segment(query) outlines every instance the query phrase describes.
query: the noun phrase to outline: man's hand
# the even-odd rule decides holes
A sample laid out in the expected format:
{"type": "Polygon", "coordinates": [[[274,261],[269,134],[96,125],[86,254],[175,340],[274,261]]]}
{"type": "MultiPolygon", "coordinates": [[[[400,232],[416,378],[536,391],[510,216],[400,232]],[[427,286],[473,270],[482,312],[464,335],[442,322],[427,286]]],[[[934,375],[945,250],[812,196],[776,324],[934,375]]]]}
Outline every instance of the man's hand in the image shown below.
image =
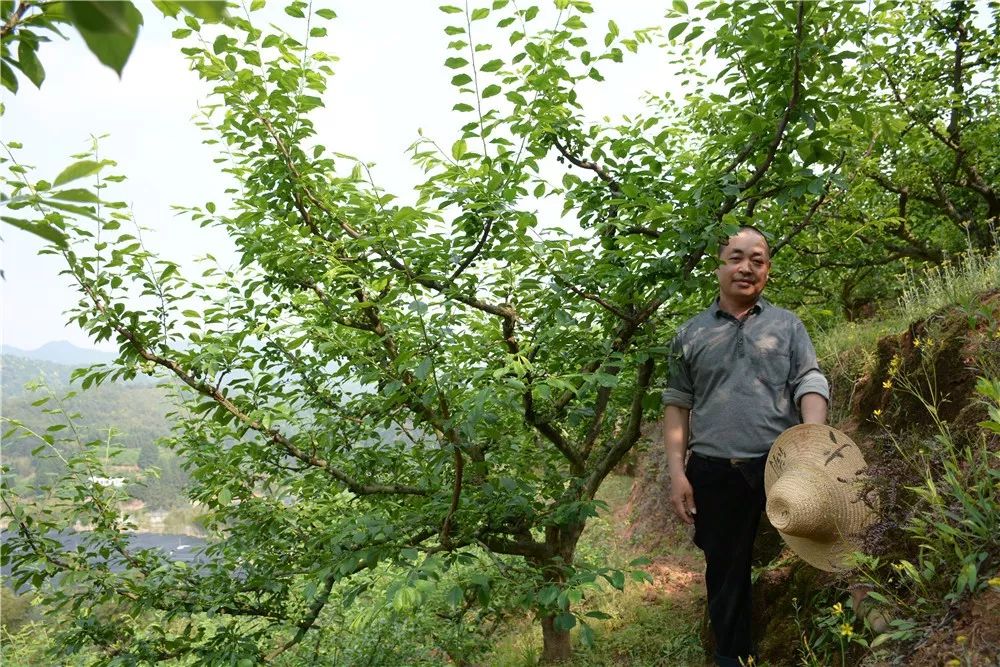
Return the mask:
{"type": "Polygon", "coordinates": [[[670,482],[671,486],[670,499],[675,513],[681,521],[689,525],[694,523],[694,516],[696,512],[694,501],[693,489],[685,474],[683,472],[671,476],[670,482]]]}
{"type": "Polygon", "coordinates": [[[693,490],[684,470],[685,457],[689,435],[689,409],[671,405],[665,407],[663,420],[664,430],[664,440],[667,453],[668,467],[671,483],[670,499],[675,513],[685,524],[693,524],[695,510],[693,490]]]}

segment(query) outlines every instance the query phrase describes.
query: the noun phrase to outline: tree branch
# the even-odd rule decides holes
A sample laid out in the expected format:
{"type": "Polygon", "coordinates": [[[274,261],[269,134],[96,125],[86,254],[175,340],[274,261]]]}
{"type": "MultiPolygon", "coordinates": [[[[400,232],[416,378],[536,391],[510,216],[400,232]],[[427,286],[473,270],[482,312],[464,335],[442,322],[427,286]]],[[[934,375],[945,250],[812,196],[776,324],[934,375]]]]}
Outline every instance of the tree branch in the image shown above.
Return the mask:
{"type": "Polygon", "coordinates": [[[11,14],[6,22],[0,29],[0,39],[6,38],[12,31],[14,31],[26,12],[30,8],[32,3],[27,0],[21,0],[16,8],[11,14]]]}
{"type": "MultiPolygon", "coordinates": [[[[394,269],[404,274],[408,280],[433,290],[450,299],[457,301],[475,309],[500,317],[508,315],[511,311],[502,307],[452,290],[450,281],[445,282],[417,274],[413,269],[383,248],[372,244],[372,249],[379,258],[386,262],[394,269]]],[[[269,119],[257,113],[256,118],[262,122],[278,148],[290,173],[308,201],[332,218],[346,235],[355,240],[361,239],[365,236],[341,216],[337,214],[318,198],[304,182],[301,174],[296,167],[289,151],[269,119]]],[[[319,239],[328,240],[320,232],[319,239]]],[[[310,226],[310,231],[314,230],[314,226],[310,226]]],[[[308,226],[308,221],[304,220],[308,226]]]]}
{"type": "Polygon", "coordinates": [[[567,147],[560,142],[557,136],[552,135],[552,140],[553,144],[561,155],[568,161],[575,166],[592,171],[603,181],[608,184],[612,192],[616,195],[620,193],[620,184],[607,170],[597,163],[580,158],[570,152],[567,147]]]}
{"type": "Polygon", "coordinates": [[[626,426],[616,442],[608,448],[606,453],[589,476],[584,486],[585,498],[593,498],[602,481],[617,465],[638,439],[642,420],[644,399],[652,378],[655,368],[655,360],[650,356],[638,367],[636,384],[630,408],[629,419],[626,426]]]}
{"type": "Polygon", "coordinates": [[[228,398],[217,388],[198,379],[174,361],[150,351],[145,346],[136,334],[112,317],[103,303],[89,285],[80,283],[99,312],[108,319],[115,331],[122,336],[140,357],[168,370],[190,387],[199,393],[213,400],[239,421],[249,428],[260,433],[283,448],[289,455],[311,466],[324,470],[329,476],[345,485],[352,492],[359,495],[397,494],[410,495],[426,495],[427,491],[421,488],[403,485],[365,484],[357,480],[328,462],[314,455],[306,453],[278,430],[264,426],[260,421],[253,419],[228,398]]]}
{"type": "MultiPolygon", "coordinates": [[[[541,419],[535,408],[532,387],[532,376],[526,377],[525,390],[522,395],[522,402],[525,422],[531,425],[542,435],[553,444],[556,448],[570,464],[572,472],[577,475],[582,474],[585,464],[580,455],[566,439],[558,428],[549,421],[541,419]]],[[[514,355],[520,354],[520,348],[515,336],[515,317],[503,319],[503,332],[504,340],[509,352],[514,355]]]]}
{"type": "Polygon", "coordinates": [[[329,599],[333,586],[337,580],[337,572],[332,572],[324,578],[321,590],[311,605],[305,618],[299,625],[296,634],[285,643],[265,656],[264,661],[269,662],[302,641],[308,632],[312,628],[329,599]]]}
{"type": "Polygon", "coordinates": [[[612,388],[603,386],[598,390],[595,404],[593,417],[583,444],[582,453],[582,458],[586,461],[589,457],[593,446],[599,436],[607,413],[607,409],[612,392],[612,388]]]}
{"type": "Polygon", "coordinates": [[[493,216],[488,216],[480,238],[478,242],[468,255],[460,264],[448,279],[448,282],[453,283],[477,257],[485,245],[491,231],[494,220],[493,216]]]}
{"type": "Polygon", "coordinates": [[[440,539],[442,546],[446,549],[451,549],[451,535],[452,523],[454,516],[457,511],[462,491],[464,468],[464,460],[462,455],[461,448],[456,444],[452,444],[455,472],[451,499],[448,511],[442,523],[440,534],[440,539]]]}
{"type": "Polygon", "coordinates": [[[795,33],[795,48],[793,54],[793,64],[791,78],[791,94],[764,159],[756,168],[754,172],[747,181],[740,185],[740,190],[742,191],[754,186],[764,177],[771,165],[784,138],[788,124],[798,104],[801,93],[801,73],[800,50],[803,42],[805,5],[804,0],[799,0],[797,11],[795,33]]]}
{"type": "Polygon", "coordinates": [[[544,543],[536,542],[528,536],[522,539],[512,540],[493,536],[483,535],[478,540],[490,550],[497,553],[547,560],[552,554],[548,546],[544,543]]]}
{"type": "MultiPolygon", "coordinates": [[[[772,259],[775,255],[795,237],[810,225],[814,216],[824,203],[828,197],[832,181],[828,178],[824,186],[823,192],[811,205],[805,217],[791,230],[771,248],[770,255],[772,259]]],[[[840,160],[832,171],[831,176],[839,170],[845,159],[845,154],[842,154],[840,160]]]]}
{"type": "Polygon", "coordinates": [[[580,297],[593,302],[604,308],[622,320],[629,321],[631,318],[618,307],[599,296],[595,294],[587,292],[577,287],[568,280],[555,272],[550,273],[556,282],[561,286],[569,290],[580,297]]]}

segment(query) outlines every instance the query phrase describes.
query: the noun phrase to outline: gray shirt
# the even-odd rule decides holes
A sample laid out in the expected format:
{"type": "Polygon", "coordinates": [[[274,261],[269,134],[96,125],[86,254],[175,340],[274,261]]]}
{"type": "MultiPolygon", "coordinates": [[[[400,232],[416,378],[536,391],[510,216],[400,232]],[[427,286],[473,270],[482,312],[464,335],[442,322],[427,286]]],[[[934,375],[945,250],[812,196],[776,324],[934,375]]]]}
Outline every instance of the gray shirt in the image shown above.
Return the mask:
{"type": "Polygon", "coordinates": [[[663,392],[663,404],[691,409],[689,447],[699,454],[727,458],[749,458],[765,454],[780,433],[801,421],[798,408],[801,397],[807,393],[818,393],[829,401],[829,384],[819,369],[814,348],[802,322],[791,312],[760,299],[741,321],[719,308],[718,302],[682,325],[673,341],[667,389],[663,392]]]}

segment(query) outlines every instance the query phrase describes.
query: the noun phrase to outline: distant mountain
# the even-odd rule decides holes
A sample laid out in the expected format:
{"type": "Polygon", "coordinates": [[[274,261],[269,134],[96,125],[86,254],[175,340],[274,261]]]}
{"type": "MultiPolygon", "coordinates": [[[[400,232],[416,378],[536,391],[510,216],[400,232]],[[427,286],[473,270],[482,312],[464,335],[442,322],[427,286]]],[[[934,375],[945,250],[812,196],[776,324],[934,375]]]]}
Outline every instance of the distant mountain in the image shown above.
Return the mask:
{"type": "Polygon", "coordinates": [[[30,382],[39,381],[52,389],[67,390],[74,366],[35,359],[29,359],[6,352],[11,348],[4,346],[4,355],[0,355],[0,386],[4,400],[25,393],[25,385],[30,382]]]}
{"type": "Polygon", "coordinates": [[[67,341],[47,342],[36,350],[25,350],[9,345],[4,345],[2,350],[3,354],[17,356],[28,359],[44,361],[76,367],[90,365],[96,363],[110,361],[116,357],[115,353],[83,348],[74,345],[67,341]]]}

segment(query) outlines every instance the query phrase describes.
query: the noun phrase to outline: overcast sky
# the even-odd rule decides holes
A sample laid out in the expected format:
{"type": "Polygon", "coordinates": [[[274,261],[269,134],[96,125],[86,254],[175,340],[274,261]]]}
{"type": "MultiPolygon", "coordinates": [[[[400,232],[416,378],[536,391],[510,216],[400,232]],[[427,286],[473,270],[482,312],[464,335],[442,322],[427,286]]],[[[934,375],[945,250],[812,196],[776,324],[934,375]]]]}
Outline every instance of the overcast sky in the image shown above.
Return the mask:
{"type": "MultiPolygon", "coordinates": [[[[107,197],[131,203],[137,221],[154,232],[144,240],[162,256],[189,266],[194,258],[209,252],[224,257],[231,252],[226,238],[216,230],[206,230],[171,211],[171,204],[200,205],[211,200],[224,207],[226,181],[212,162],[214,151],[201,143],[207,136],[191,122],[200,102],[207,101],[207,89],[191,71],[179,50],[183,43],[169,37],[177,22],[162,17],[146,0],[137,1],[146,21],[122,78],[99,64],[74,32],[69,40],[43,44],[38,53],[48,75],[39,91],[24,79],[16,97],[3,90],[6,111],[0,127],[1,139],[25,144],[17,159],[37,168],[33,179],[51,179],[73,160],[68,156],[88,149],[93,135],[109,135],[100,142],[101,157],[117,161],[115,172],[129,177],[107,197]]],[[[338,14],[318,48],[339,56],[323,108],[314,117],[322,145],[375,162],[377,180],[391,191],[402,192],[418,180],[420,173],[409,164],[405,150],[417,137],[418,128],[451,146],[464,119],[450,109],[459,100],[449,82],[454,72],[445,68],[448,17],[436,8],[441,2],[392,0],[315,3],[313,9],[330,5],[338,14]]],[[[36,256],[42,241],[3,224],[0,264],[7,278],[0,286],[3,344],[32,350],[49,341],[66,340],[84,347],[95,347],[80,329],[66,325],[64,312],[78,300],[56,258],[36,256]]],[[[662,93],[675,84],[664,51],[650,47],[603,71],[608,80],[580,90],[589,118],[639,111],[644,91],[662,93]]],[[[595,14],[587,19],[598,45],[612,17],[624,32],[663,23],[664,2],[597,0],[595,14]]],[[[288,20],[280,11],[282,3],[273,3],[275,20],[288,20]]]]}

